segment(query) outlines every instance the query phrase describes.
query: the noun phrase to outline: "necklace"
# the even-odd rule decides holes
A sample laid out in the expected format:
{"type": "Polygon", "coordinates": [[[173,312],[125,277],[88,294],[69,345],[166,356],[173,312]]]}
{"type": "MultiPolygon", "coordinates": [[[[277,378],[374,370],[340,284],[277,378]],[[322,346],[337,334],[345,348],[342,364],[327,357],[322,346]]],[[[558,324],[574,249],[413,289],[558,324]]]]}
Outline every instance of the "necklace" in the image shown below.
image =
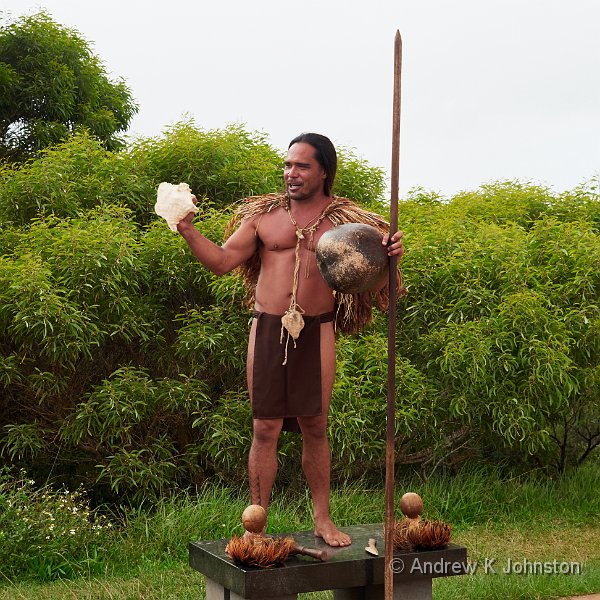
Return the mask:
{"type": "MultiPolygon", "coordinates": [[[[295,262],[293,286],[292,297],[292,301],[295,305],[295,300],[298,284],[298,276],[300,265],[300,242],[308,236],[308,241],[307,246],[309,251],[313,250],[314,242],[314,234],[317,229],[326,216],[329,206],[329,204],[317,215],[308,221],[304,227],[300,228],[291,212],[289,202],[285,207],[291,222],[295,229],[296,237],[297,237],[295,251],[295,262]]],[[[306,261],[305,268],[305,278],[308,278],[310,273],[309,268],[309,261],[306,261]]]]}
{"type": "MultiPolygon", "coordinates": [[[[321,213],[311,219],[304,227],[300,228],[293,216],[288,202],[285,207],[291,222],[295,229],[297,239],[295,249],[295,263],[293,277],[292,294],[289,308],[281,318],[282,324],[280,339],[280,343],[283,343],[284,330],[288,332],[285,344],[285,355],[283,365],[287,363],[288,344],[290,336],[293,338],[295,349],[297,340],[304,325],[304,320],[301,314],[305,312],[297,303],[297,294],[299,283],[299,274],[301,259],[300,253],[301,249],[300,245],[302,240],[308,235],[308,251],[313,250],[313,244],[314,234],[317,229],[326,216],[330,205],[328,204],[321,213]]],[[[309,268],[309,262],[307,259],[305,269],[305,277],[308,278],[310,273],[309,268]]]]}
{"type": "Polygon", "coordinates": [[[298,225],[291,212],[289,205],[286,208],[291,222],[296,230],[296,234],[299,239],[304,239],[304,233],[306,232],[312,235],[316,230],[321,222],[325,217],[326,209],[327,211],[328,206],[320,213],[309,220],[307,224],[303,228],[298,227],[298,225]],[[314,223],[311,227],[311,225],[314,221],[314,223]]]}

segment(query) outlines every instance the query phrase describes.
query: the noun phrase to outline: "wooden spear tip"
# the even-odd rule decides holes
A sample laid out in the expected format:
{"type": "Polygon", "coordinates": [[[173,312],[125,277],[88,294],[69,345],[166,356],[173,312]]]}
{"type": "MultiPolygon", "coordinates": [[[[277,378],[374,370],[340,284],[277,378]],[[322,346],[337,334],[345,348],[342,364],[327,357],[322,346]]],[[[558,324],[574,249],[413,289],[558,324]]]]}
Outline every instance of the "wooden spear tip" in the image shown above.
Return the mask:
{"type": "Polygon", "coordinates": [[[397,30],[395,37],[394,43],[394,47],[395,55],[397,58],[397,60],[400,60],[400,55],[401,57],[403,43],[400,34],[399,30],[397,30]]]}

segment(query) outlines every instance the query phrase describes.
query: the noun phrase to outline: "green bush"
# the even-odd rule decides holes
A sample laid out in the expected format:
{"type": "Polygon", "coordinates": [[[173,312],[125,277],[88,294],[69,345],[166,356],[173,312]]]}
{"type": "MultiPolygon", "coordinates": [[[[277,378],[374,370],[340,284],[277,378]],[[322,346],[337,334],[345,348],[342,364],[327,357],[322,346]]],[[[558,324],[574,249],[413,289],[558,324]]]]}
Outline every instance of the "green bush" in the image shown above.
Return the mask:
{"type": "Polygon", "coordinates": [[[137,219],[147,220],[155,201],[154,183],[142,169],[138,168],[130,154],[107,151],[99,141],[86,133],[78,133],[62,144],[50,147],[40,153],[39,158],[11,168],[5,167],[0,188],[0,222],[4,225],[26,226],[32,219],[52,215],[60,218],[76,216],[87,209],[108,204],[128,206],[136,215],[137,219]]]}
{"type": "Polygon", "coordinates": [[[366,208],[386,216],[389,210],[388,203],[385,198],[385,173],[383,169],[370,165],[358,156],[352,148],[337,148],[338,160],[338,169],[332,190],[333,195],[351,198],[366,208]]]}
{"type": "Polygon", "coordinates": [[[169,127],[161,137],[140,139],[131,147],[131,155],[142,171],[148,174],[157,185],[162,181],[174,183],[187,182],[199,200],[205,199],[221,208],[244,197],[276,191],[282,187],[282,176],[283,160],[280,154],[269,144],[265,135],[258,132],[249,132],[241,125],[231,125],[224,129],[204,131],[197,128],[193,121],[186,121],[169,127]]]}
{"type": "MultiPolygon", "coordinates": [[[[282,156],[259,135],[237,126],[205,133],[189,122],[174,126],[161,137],[139,141],[123,153],[107,152],[92,139],[81,134],[19,168],[3,168],[0,183],[0,369],[0,454],[7,463],[24,467],[37,479],[51,477],[74,486],[83,481],[94,500],[139,505],[216,477],[237,484],[244,476],[251,430],[251,414],[245,380],[245,355],[250,316],[241,279],[235,274],[217,278],[195,260],[184,241],[152,212],[159,181],[190,182],[201,201],[195,224],[209,239],[220,242],[236,201],[251,194],[280,189],[282,156]]],[[[563,470],[593,456],[600,441],[600,417],[597,400],[600,383],[598,192],[594,181],[560,196],[529,183],[497,182],[448,200],[418,188],[400,203],[400,227],[405,230],[406,254],[401,264],[408,295],[398,302],[396,381],[397,464],[429,469],[474,458],[563,470]]],[[[385,444],[387,319],[376,310],[374,323],[358,336],[338,336],[338,363],[330,419],[334,476],[337,480],[382,470],[385,444]]],[[[386,213],[383,173],[342,148],[335,193],[360,199],[370,209],[386,213]]],[[[301,438],[285,434],[279,443],[282,478],[292,486],[297,477],[301,438]]]]}
{"type": "Polygon", "coordinates": [[[456,432],[469,431],[456,446],[468,451],[465,455],[490,456],[564,469],[568,464],[579,464],[594,451],[600,441],[597,402],[593,400],[598,362],[597,346],[598,232],[592,214],[593,202],[599,200],[592,187],[585,203],[579,190],[580,205],[585,205],[590,221],[581,220],[581,212],[569,210],[570,196],[550,197],[547,189],[506,183],[483,187],[481,192],[460,194],[447,203],[425,198],[421,191],[401,207],[401,221],[405,219],[407,254],[401,265],[410,292],[400,305],[399,349],[437,390],[435,419],[448,439],[456,432]],[[489,193],[497,193],[494,204],[489,193]]]}

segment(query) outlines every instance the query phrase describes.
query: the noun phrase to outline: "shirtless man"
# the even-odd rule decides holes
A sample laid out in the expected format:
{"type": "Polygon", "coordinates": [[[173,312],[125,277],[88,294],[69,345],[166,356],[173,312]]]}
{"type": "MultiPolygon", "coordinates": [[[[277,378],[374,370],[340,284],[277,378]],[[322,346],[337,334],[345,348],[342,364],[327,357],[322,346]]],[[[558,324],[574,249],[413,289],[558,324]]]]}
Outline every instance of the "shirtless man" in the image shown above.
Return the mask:
{"type": "MultiPolygon", "coordinates": [[[[303,440],[302,466],[313,498],[315,528],[313,532],[331,546],[346,546],[352,543],[350,537],[335,526],[330,517],[330,449],[327,434],[327,421],[335,371],[335,342],[333,321],[321,318],[334,310],[334,295],[318,271],[314,249],[321,235],[334,226],[322,213],[333,200],[330,192],[336,168],[335,148],[326,137],[310,133],[300,135],[290,143],[284,167],[284,180],[289,201],[288,209],[278,206],[269,212],[245,220],[221,247],[202,236],[192,224],[193,212],[186,216],[178,225],[178,231],[185,239],[196,258],[217,275],[228,273],[252,257],[258,248],[261,264],[255,295],[255,314],[250,333],[248,352],[247,375],[251,399],[254,386],[254,351],[258,323],[262,314],[267,317],[276,315],[280,326],[280,317],[287,312],[293,297],[307,323],[313,317],[317,319],[317,354],[320,346],[320,406],[312,414],[297,417],[303,440]],[[299,271],[297,267],[297,230],[306,232],[299,243],[299,271]],[[294,271],[300,273],[294,286],[294,271]]],[[[267,508],[277,469],[277,444],[284,418],[257,418],[254,410],[253,435],[248,464],[251,502],[267,508]]],[[[390,241],[385,234],[382,243],[387,246],[389,255],[403,255],[402,232],[397,232],[390,241]]],[[[302,331],[295,349],[293,340],[287,339],[287,356],[302,352],[302,331]]]]}

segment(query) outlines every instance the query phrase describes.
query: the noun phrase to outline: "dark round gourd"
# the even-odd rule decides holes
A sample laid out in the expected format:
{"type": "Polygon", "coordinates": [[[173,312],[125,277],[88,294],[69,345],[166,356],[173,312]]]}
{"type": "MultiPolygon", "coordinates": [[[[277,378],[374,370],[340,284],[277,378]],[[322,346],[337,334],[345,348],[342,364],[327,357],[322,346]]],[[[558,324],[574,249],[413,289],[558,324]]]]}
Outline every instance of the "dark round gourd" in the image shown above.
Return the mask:
{"type": "Polygon", "coordinates": [[[382,244],[383,234],[374,227],[364,224],[351,223],[337,226],[326,232],[320,238],[316,248],[316,257],[319,271],[329,286],[338,292],[351,294],[365,292],[374,287],[384,276],[388,270],[389,262],[386,249],[382,244]]]}

